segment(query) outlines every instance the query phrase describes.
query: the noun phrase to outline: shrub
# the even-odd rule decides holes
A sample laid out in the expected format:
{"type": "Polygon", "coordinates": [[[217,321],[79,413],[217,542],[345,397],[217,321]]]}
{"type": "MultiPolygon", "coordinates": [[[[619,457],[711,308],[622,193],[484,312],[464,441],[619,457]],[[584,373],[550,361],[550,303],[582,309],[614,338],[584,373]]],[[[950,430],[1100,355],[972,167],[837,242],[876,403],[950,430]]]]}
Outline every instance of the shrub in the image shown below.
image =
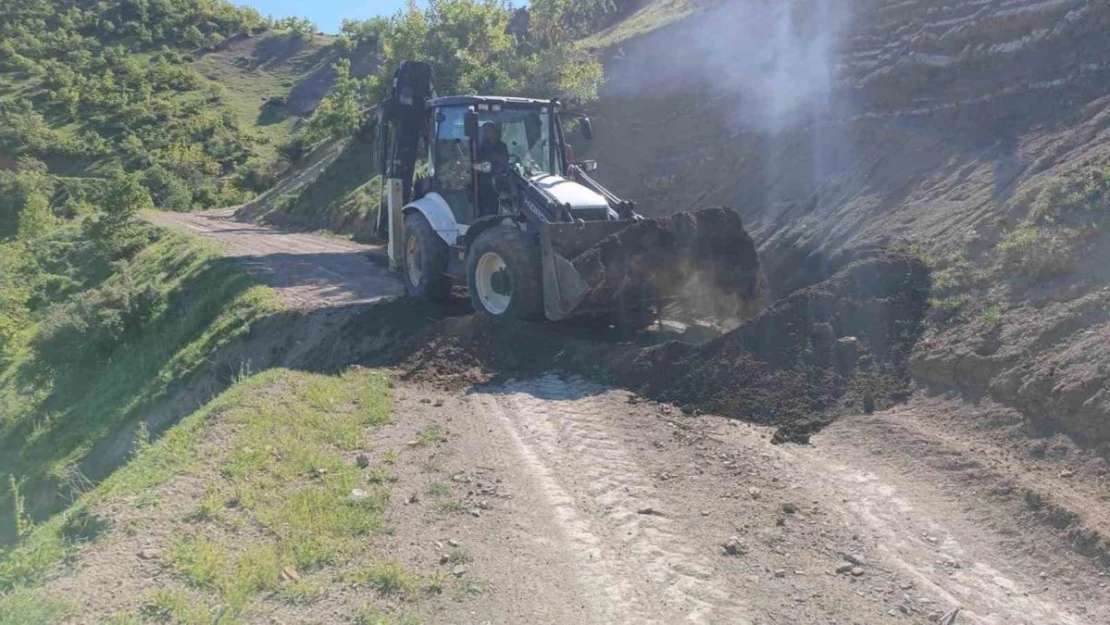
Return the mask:
{"type": "Polygon", "coordinates": [[[193,193],[186,182],[162,166],[155,166],[147,171],[144,175],[143,182],[150,194],[154,206],[164,210],[179,211],[187,211],[191,209],[193,204],[193,193]]]}
{"type": "Polygon", "coordinates": [[[279,147],[279,152],[283,158],[291,164],[295,165],[301,162],[310,149],[310,142],[303,136],[297,135],[279,147]]]}
{"type": "Polygon", "coordinates": [[[135,218],[140,210],[153,208],[153,203],[149,191],[142,183],[138,175],[117,172],[113,177],[106,191],[105,196],[95,219],[88,219],[85,223],[85,233],[96,246],[102,255],[110,259],[116,259],[129,257],[149,242],[145,230],[135,223],[135,218]]]}
{"type": "Polygon", "coordinates": [[[1066,236],[1069,231],[1063,230],[1053,232],[1033,225],[1024,225],[1008,233],[996,247],[1004,267],[1034,278],[1046,278],[1064,274],[1071,271],[1074,263],[1073,252],[1066,236]]]}
{"type": "Polygon", "coordinates": [[[1002,315],[1002,309],[997,305],[992,305],[985,308],[980,312],[979,319],[981,322],[989,326],[996,326],[1001,323],[1002,315]]]}
{"type": "Polygon", "coordinates": [[[1052,222],[1064,217],[1080,214],[1086,214],[1103,217],[1110,216],[1110,166],[1090,167],[1065,178],[1055,178],[1047,183],[1034,203],[1031,216],[1034,220],[1052,222]]]}
{"type": "Polygon", "coordinates": [[[274,185],[277,177],[273,167],[269,164],[258,159],[251,159],[245,166],[241,168],[239,175],[239,186],[259,194],[268,189],[274,185]]]}
{"type": "Polygon", "coordinates": [[[142,328],[166,307],[166,297],[154,284],[136,279],[129,264],[122,264],[116,279],[98,289],[89,291],[67,303],[53,307],[47,314],[32,344],[43,362],[55,369],[86,362],[90,359],[108,357],[123,342],[138,335],[142,328]]]}

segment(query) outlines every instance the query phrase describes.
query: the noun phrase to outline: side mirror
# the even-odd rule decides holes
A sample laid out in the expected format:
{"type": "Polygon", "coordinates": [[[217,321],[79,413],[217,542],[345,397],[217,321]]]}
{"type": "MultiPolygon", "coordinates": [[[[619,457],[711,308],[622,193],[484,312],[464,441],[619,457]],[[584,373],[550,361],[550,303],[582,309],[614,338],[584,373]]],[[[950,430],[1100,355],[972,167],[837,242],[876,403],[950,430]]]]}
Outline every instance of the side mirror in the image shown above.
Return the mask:
{"type": "Polygon", "coordinates": [[[586,173],[593,172],[598,169],[598,162],[595,160],[585,160],[575,164],[577,168],[586,173]]]}
{"type": "Polygon", "coordinates": [[[466,136],[473,140],[478,140],[479,136],[479,119],[477,113],[473,111],[470,111],[465,114],[464,123],[466,136]]]}
{"type": "Polygon", "coordinates": [[[586,140],[592,140],[593,137],[591,121],[587,118],[583,117],[579,121],[578,129],[581,134],[586,140]]]}

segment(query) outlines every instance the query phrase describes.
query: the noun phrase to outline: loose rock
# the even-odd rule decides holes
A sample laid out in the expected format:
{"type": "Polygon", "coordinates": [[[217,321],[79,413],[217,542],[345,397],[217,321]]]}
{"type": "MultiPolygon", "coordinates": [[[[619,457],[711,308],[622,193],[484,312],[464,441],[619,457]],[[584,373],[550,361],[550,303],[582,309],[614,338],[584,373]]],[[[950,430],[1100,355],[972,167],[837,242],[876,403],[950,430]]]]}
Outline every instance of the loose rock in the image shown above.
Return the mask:
{"type": "Polygon", "coordinates": [[[746,546],[741,542],[739,538],[734,536],[723,544],[725,554],[735,556],[747,554],[746,546]]]}

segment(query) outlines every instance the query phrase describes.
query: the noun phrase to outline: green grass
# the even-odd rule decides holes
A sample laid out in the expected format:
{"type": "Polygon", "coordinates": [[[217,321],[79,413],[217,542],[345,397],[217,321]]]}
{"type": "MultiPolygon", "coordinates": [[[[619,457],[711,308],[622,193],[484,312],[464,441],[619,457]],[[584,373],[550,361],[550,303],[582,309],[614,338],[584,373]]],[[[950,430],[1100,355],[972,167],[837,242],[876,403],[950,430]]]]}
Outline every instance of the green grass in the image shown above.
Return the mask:
{"type": "Polygon", "coordinates": [[[428,485],[426,489],[426,495],[433,497],[444,497],[449,496],[452,492],[452,488],[445,482],[437,481],[428,485]]]}
{"type": "Polygon", "coordinates": [[[991,305],[982,310],[979,315],[979,321],[984,324],[991,326],[995,326],[1001,323],[1002,313],[1000,306],[996,305],[991,305]]]}
{"type": "Polygon", "coordinates": [[[325,50],[333,40],[328,37],[317,37],[297,43],[292,41],[287,33],[270,32],[258,37],[235,43],[224,49],[204,54],[191,65],[206,77],[225,87],[223,102],[232,111],[243,127],[250,128],[261,141],[261,145],[255,145],[255,152],[266,158],[276,158],[276,147],[291,135],[299,118],[288,114],[281,106],[267,106],[271,98],[288,96],[291,86],[301,82],[314,70],[328,72],[330,59],[325,50]]]}
{"type": "Polygon", "coordinates": [[[447,554],[448,563],[454,565],[467,564],[473,561],[473,557],[465,549],[457,548],[452,548],[447,554]]]}
{"type": "Polygon", "coordinates": [[[384,613],[376,604],[370,603],[364,606],[361,610],[357,622],[360,625],[421,625],[420,619],[411,615],[391,615],[384,613]]]}
{"type": "MultiPolygon", "coordinates": [[[[80,315],[59,304],[40,313],[39,326],[33,317],[8,363],[0,372],[0,474],[18,476],[25,492],[30,488],[40,494],[40,507],[29,512],[39,521],[51,513],[63,511],[68,498],[78,497],[140,449],[135,443],[145,416],[166,400],[171,387],[187,382],[192,375],[210,366],[213,353],[247,333],[253,324],[277,308],[272,292],[198,240],[178,234],[162,233],[159,240],[142,252],[129,265],[127,270],[83,287],[79,281],[67,300],[85,296],[95,303],[96,293],[147,284],[165,299],[164,309],[125,336],[124,343],[111,346],[111,352],[80,362],[81,355],[71,353],[74,363],[42,351],[34,342],[40,326],[52,317],[71,324],[81,322],[80,315]],[[42,506],[42,493],[59,492],[52,504],[42,506]]],[[[0,489],[0,539],[11,534],[12,494],[6,486],[0,489]]],[[[164,478],[164,468],[152,462],[145,473],[131,473],[133,490],[164,478]]],[[[63,243],[76,234],[68,228],[57,235],[63,243]]],[[[159,461],[173,459],[175,447],[171,444],[159,461]]],[[[4,561],[0,566],[0,588],[5,586],[4,561]]],[[[71,279],[64,272],[57,279],[71,279]]],[[[71,273],[81,268],[61,269],[71,273]]]]}
{"type": "Polygon", "coordinates": [[[406,596],[413,599],[422,587],[422,580],[420,576],[410,572],[395,560],[387,560],[359,568],[345,575],[342,580],[355,585],[373,588],[381,597],[406,596]]]}
{"type": "Polygon", "coordinates": [[[633,38],[644,35],[690,16],[698,10],[698,3],[693,0],[649,0],[644,6],[630,16],[614,25],[580,41],[578,45],[591,50],[608,48],[633,38]]]}
{"type": "Polygon", "coordinates": [[[1104,164],[1082,169],[1068,176],[1049,180],[1041,189],[1030,211],[1030,217],[1034,222],[1048,223],[1073,220],[1077,218],[1102,220],[1110,215],[1110,165],[1104,164]]]}
{"type": "Polygon", "coordinates": [[[198,538],[183,538],[176,541],[167,552],[166,558],[192,585],[203,588],[216,588],[222,580],[224,570],[229,566],[229,556],[223,548],[209,540],[198,538]]]}
{"type": "Polygon", "coordinates": [[[17,590],[6,594],[0,594],[0,625],[46,625],[61,621],[71,609],[66,603],[51,599],[46,599],[31,591],[25,590],[17,590]]]}
{"type": "Polygon", "coordinates": [[[279,587],[276,593],[277,597],[284,603],[295,605],[303,605],[315,603],[323,597],[325,593],[318,585],[308,582],[299,581],[286,584],[279,587]]]}
{"type": "Polygon", "coordinates": [[[377,165],[373,143],[354,139],[346,139],[336,142],[324,142],[307,160],[320,159],[318,163],[301,166],[310,172],[305,174],[306,180],[294,185],[295,174],[247,206],[245,212],[253,217],[315,230],[324,230],[352,236],[359,241],[370,238],[371,227],[377,214],[380,198],[380,178],[376,177],[377,165]]]}
{"type": "Polygon", "coordinates": [[[142,625],[143,621],[139,615],[129,612],[120,612],[109,617],[104,623],[104,625],[142,625]]]}
{"type": "Polygon", "coordinates": [[[175,625],[236,625],[240,622],[225,611],[216,611],[204,604],[199,604],[192,598],[182,591],[164,589],[155,591],[145,600],[141,610],[142,622],[156,622],[171,623],[175,625]]]}
{"type": "Polygon", "coordinates": [[[439,508],[441,512],[452,514],[461,514],[467,512],[466,506],[461,502],[457,500],[451,500],[440,503],[439,508]]]}
{"type": "MultiPolygon", "coordinates": [[[[303,603],[314,601],[323,591],[309,583],[281,581],[285,569],[298,575],[341,562],[363,550],[367,537],[384,529],[381,512],[389,497],[389,480],[376,480],[342,459],[344,453],[365,447],[367,430],[390,422],[392,409],[388,393],[388,375],[373,370],[353,369],[336,377],[283,370],[269,370],[242,384],[248,389],[222,411],[222,420],[235,434],[230,450],[219,463],[219,483],[206,488],[212,507],[225,505],[220,493],[233,492],[237,508],[269,538],[244,548],[235,541],[195,535],[179,536],[166,558],[185,582],[215,595],[219,605],[228,606],[233,614],[240,614],[256,594],[273,591],[286,602],[303,603]]],[[[200,528],[218,521],[214,518],[199,524],[200,528]]]]}
{"type": "MultiPolygon", "coordinates": [[[[147,453],[150,434],[142,420],[166,400],[170,390],[211,365],[210,358],[219,349],[243,336],[253,324],[276,309],[273,293],[197,239],[163,232],[159,240],[138,255],[125,272],[106,277],[84,273],[83,266],[61,267],[58,279],[72,281],[67,299],[121,286],[122,281],[150,285],[165,297],[166,308],[127,337],[124,344],[113,347],[107,360],[58,368],[47,365],[33,343],[38,328],[33,317],[7,365],[0,372],[0,474],[16,475],[24,492],[35,491],[39,496],[39,506],[29,512],[40,526],[7,553],[0,552],[0,590],[32,581],[92,534],[73,531],[73,525],[90,506],[112,494],[145,492],[196,462],[192,445],[206,414],[219,409],[219,401],[208,406],[202,414],[166,434],[157,444],[158,453],[147,453]],[[112,470],[130,459],[130,471],[112,475],[112,470]],[[58,493],[44,505],[42,494],[58,493]],[[100,488],[93,490],[97,482],[107,477],[100,488]]],[[[6,484],[0,488],[0,538],[14,535],[13,494],[6,484]]],[[[67,245],[75,231],[66,228],[56,235],[59,245],[67,245]]]]}
{"type": "Polygon", "coordinates": [[[280,579],[281,567],[279,557],[271,544],[256,544],[248,546],[240,555],[232,555],[226,546],[206,538],[183,538],[176,541],[166,555],[167,560],[189,584],[203,590],[216,591],[222,604],[228,606],[236,613],[242,610],[250,596],[260,591],[277,589],[280,579]]]}
{"type": "Polygon", "coordinates": [[[432,424],[419,433],[416,443],[417,447],[430,447],[440,443],[443,439],[443,430],[441,425],[437,424],[432,424]]]}

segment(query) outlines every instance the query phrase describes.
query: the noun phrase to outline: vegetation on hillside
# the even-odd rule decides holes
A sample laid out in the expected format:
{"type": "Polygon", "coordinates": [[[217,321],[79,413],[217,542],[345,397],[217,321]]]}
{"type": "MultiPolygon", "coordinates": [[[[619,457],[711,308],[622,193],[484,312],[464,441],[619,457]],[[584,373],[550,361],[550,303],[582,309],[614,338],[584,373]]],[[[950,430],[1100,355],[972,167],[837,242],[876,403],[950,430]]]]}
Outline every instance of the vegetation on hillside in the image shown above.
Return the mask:
{"type": "MultiPolygon", "coordinates": [[[[127,219],[123,209],[118,214],[103,213],[86,228],[71,223],[36,239],[16,239],[0,244],[0,444],[0,475],[13,476],[14,482],[0,487],[0,545],[27,533],[27,527],[66,507],[66,502],[126,459],[128,440],[116,454],[93,452],[139,426],[166,398],[169,391],[209,365],[208,361],[220,347],[243,335],[255,321],[272,309],[270,292],[200,242],[127,219]],[[16,507],[18,489],[32,497],[16,507]]],[[[6,561],[0,548],[0,587],[33,575],[36,566],[6,561]]],[[[124,188],[141,189],[133,177],[116,183],[124,188]]]]}
{"type": "MultiPolygon", "coordinates": [[[[115,169],[146,172],[143,182],[159,206],[179,210],[228,204],[244,199],[256,190],[251,169],[263,166],[250,159],[258,137],[229,110],[224,87],[205,78],[188,64],[194,57],[238,34],[255,32],[277,25],[262,18],[256,11],[219,0],[123,0],[107,3],[90,3],[77,0],[0,0],[0,163],[19,172],[47,169],[57,185],[69,178],[103,178],[115,169]]],[[[100,198],[87,190],[54,209],[58,213],[73,212],[74,203],[100,198]]],[[[21,206],[0,207],[0,213],[18,212],[21,206]]]]}
{"type": "Polygon", "coordinates": [[[336,66],[336,86],[323,100],[298,141],[310,143],[331,136],[345,136],[365,123],[361,112],[388,96],[394,71],[405,60],[422,60],[434,67],[437,92],[441,94],[491,93],[546,98],[559,98],[577,105],[595,100],[604,75],[599,60],[576,47],[576,39],[597,29],[607,15],[615,15],[627,3],[610,0],[531,0],[527,11],[519,12],[502,0],[431,0],[423,10],[414,2],[390,18],[379,17],[363,21],[345,20],[342,30],[343,36],[336,45],[349,57],[369,53],[376,55],[379,70],[361,81],[351,77],[349,60],[341,60],[336,66]]]}

